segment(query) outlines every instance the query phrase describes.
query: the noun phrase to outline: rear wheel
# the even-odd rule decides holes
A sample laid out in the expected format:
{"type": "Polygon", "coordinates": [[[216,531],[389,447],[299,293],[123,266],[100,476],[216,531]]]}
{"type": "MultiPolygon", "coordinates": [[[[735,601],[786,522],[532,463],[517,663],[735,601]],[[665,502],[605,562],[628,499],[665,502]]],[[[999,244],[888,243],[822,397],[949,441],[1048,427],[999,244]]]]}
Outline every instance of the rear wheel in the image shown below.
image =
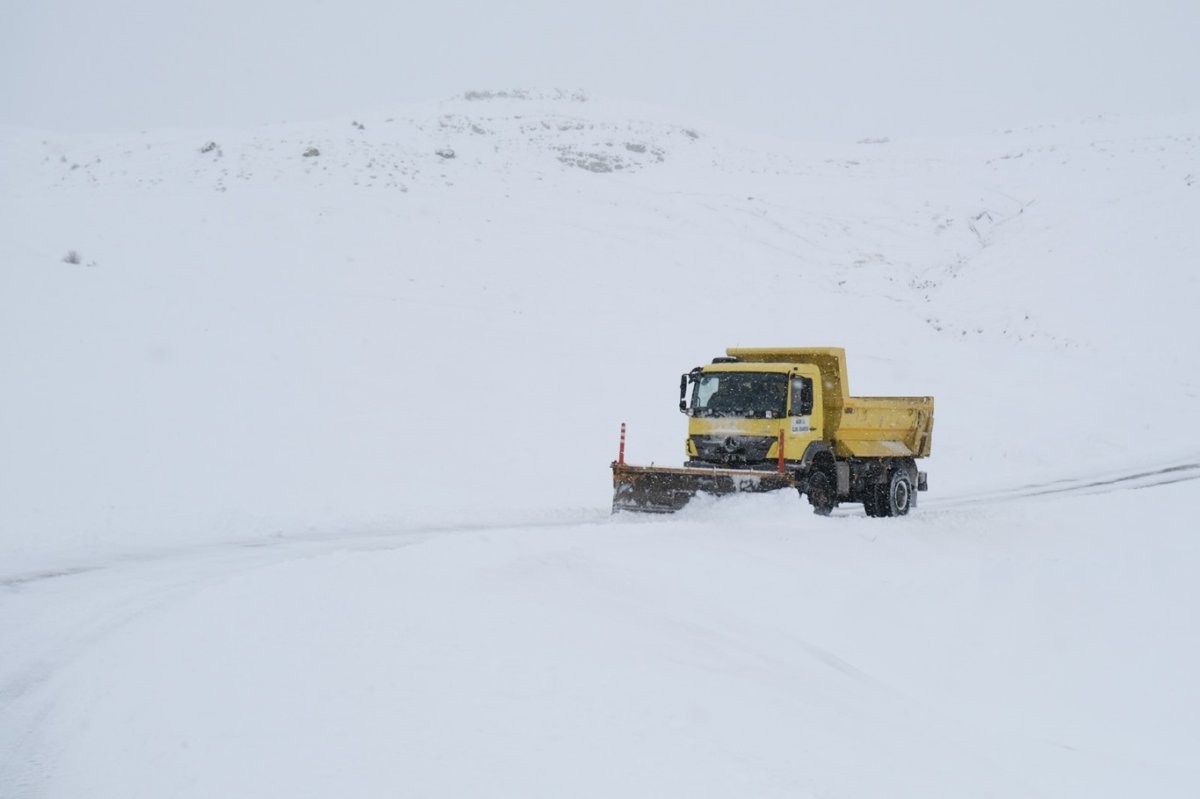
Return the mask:
{"type": "Polygon", "coordinates": [[[881,517],[887,515],[887,496],[886,492],[887,486],[879,485],[868,485],[863,500],[864,510],[869,517],[881,517]]]}
{"type": "Polygon", "coordinates": [[[887,484],[884,510],[884,515],[891,516],[899,516],[906,515],[911,507],[913,486],[907,471],[898,469],[893,471],[887,484]]]}
{"type": "Polygon", "coordinates": [[[833,483],[826,471],[818,470],[809,476],[807,483],[806,494],[815,514],[823,516],[829,516],[836,504],[836,497],[833,483]]]}

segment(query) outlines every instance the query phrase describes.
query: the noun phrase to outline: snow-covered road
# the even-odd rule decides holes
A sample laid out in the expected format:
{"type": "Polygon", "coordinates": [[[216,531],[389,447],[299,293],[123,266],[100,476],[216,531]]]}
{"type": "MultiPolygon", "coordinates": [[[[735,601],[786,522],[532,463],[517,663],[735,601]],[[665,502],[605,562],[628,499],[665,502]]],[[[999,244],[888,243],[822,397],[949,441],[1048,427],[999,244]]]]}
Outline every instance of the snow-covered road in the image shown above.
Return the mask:
{"type": "MultiPolygon", "coordinates": [[[[572,522],[426,530],[200,548],[3,578],[0,637],[11,646],[0,673],[0,781],[7,796],[737,796],[1191,796],[1200,779],[1196,764],[1200,653],[1192,633],[1200,552],[1187,519],[1196,489],[1185,482],[1121,491],[1146,479],[1132,473],[1063,482],[1080,490],[1053,496],[1031,488],[929,502],[908,519],[874,521],[850,510],[819,520],[791,494],[707,502],[668,520],[592,515],[572,522]],[[1141,526],[1147,502],[1178,524],[1141,526]]],[[[1194,476],[1195,464],[1176,464],[1162,475],[1194,476]]]]}

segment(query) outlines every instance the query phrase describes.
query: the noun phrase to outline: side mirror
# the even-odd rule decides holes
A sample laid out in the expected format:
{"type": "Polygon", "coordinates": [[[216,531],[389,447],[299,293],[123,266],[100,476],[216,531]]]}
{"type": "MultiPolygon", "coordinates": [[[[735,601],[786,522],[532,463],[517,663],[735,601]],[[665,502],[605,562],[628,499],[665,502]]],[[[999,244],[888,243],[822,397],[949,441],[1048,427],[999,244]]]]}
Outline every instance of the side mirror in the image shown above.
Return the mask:
{"type": "Polygon", "coordinates": [[[687,401],[686,397],[689,380],[689,374],[684,374],[681,377],[680,388],[679,410],[683,413],[687,413],[687,401]]]}
{"type": "Polygon", "coordinates": [[[792,416],[807,416],[813,414],[814,402],[813,381],[807,378],[795,378],[792,383],[793,405],[792,416]]]}

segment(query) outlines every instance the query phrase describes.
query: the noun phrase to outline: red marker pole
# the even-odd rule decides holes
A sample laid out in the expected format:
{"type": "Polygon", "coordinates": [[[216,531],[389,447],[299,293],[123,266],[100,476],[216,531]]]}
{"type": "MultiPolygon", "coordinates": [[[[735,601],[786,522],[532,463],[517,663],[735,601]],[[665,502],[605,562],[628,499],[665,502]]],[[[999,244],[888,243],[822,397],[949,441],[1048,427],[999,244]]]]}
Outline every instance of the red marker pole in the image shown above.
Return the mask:
{"type": "Polygon", "coordinates": [[[781,430],[779,434],[778,445],[778,471],[781,475],[785,473],[785,453],[784,449],[785,445],[785,433],[781,430]]]}
{"type": "Polygon", "coordinates": [[[626,433],[626,425],[623,421],[621,425],[619,450],[618,465],[625,465],[625,455],[626,433]]]}

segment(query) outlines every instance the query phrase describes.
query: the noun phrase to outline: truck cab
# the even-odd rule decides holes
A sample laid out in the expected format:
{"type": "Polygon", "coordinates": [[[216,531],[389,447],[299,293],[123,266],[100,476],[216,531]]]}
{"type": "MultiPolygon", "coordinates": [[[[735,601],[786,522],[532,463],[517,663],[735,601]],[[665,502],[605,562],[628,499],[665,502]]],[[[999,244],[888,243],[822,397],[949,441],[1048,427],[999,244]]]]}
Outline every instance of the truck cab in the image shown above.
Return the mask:
{"type": "Polygon", "coordinates": [[[688,466],[714,466],[760,468],[779,459],[781,440],[785,457],[799,458],[811,442],[821,439],[821,420],[824,412],[819,369],[813,365],[742,363],[721,359],[716,363],[695,369],[682,376],[680,409],[689,417],[686,451],[688,466]]]}

